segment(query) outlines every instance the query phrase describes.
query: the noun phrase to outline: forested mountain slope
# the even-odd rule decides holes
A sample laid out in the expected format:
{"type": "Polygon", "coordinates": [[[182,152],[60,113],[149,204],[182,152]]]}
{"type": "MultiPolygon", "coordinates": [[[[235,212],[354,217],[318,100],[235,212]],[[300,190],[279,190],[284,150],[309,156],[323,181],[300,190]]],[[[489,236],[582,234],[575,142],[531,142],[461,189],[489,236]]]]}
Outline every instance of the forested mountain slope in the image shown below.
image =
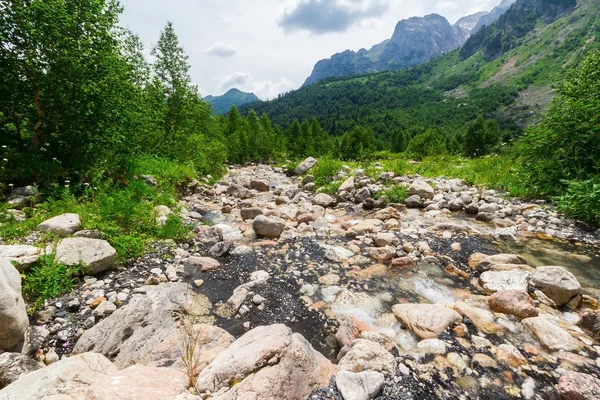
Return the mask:
{"type": "MultiPolygon", "coordinates": [[[[517,9],[534,3],[538,12],[533,29],[517,40],[510,38],[511,44],[501,56],[487,62],[481,50],[461,61],[460,50],[441,56],[427,63],[407,70],[326,80],[287,94],[275,100],[250,106],[259,114],[265,112],[275,123],[286,127],[295,119],[316,118],[324,129],[333,135],[341,135],[358,125],[372,129],[380,141],[388,141],[392,133],[399,128],[410,131],[413,135],[431,127],[438,127],[446,132],[452,133],[463,130],[466,123],[472,121],[480,114],[498,119],[507,136],[516,133],[526,124],[534,120],[550,101],[552,79],[560,79],[566,69],[573,67],[591,50],[598,47],[597,39],[600,35],[599,8],[600,0],[584,0],[573,10],[549,23],[548,15],[564,12],[557,9],[555,0],[519,0],[512,6],[517,9]]],[[[502,28],[517,30],[522,20],[505,18],[488,27],[496,31],[502,28]]]]}
{"type": "Polygon", "coordinates": [[[212,104],[212,111],[216,114],[224,114],[228,112],[232,105],[238,106],[261,101],[254,93],[247,93],[234,88],[228,91],[224,94],[220,96],[206,96],[203,100],[212,104]]]}

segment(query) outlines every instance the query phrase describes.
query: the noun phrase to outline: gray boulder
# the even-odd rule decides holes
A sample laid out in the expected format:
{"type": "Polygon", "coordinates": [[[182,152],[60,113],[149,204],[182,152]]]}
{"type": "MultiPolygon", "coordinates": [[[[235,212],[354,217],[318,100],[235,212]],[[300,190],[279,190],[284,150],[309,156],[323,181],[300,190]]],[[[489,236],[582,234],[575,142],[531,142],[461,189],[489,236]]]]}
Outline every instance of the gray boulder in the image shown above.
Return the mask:
{"type": "Polygon", "coordinates": [[[455,311],[440,304],[400,304],[393,307],[393,312],[397,320],[401,322],[405,325],[418,336],[423,339],[435,339],[441,333],[447,330],[450,326],[462,322],[462,316],[455,311]]]}
{"type": "Polygon", "coordinates": [[[304,400],[317,388],[328,384],[335,368],[326,358],[319,353],[299,334],[294,333],[284,325],[256,327],[237,340],[200,373],[197,383],[198,392],[212,391],[214,400],[234,400],[248,397],[254,400],[283,399],[290,400],[304,400]]]}
{"type": "Polygon", "coordinates": [[[335,378],[337,387],[345,400],[370,400],[376,398],[380,393],[385,382],[385,378],[383,374],[375,371],[352,372],[348,371],[341,371],[336,374],[335,378]]]}
{"type": "Polygon", "coordinates": [[[335,199],[328,195],[324,193],[319,193],[314,196],[312,200],[312,203],[319,206],[324,207],[328,207],[335,203],[335,199]]]}
{"type": "Polygon", "coordinates": [[[558,306],[566,304],[571,300],[571,298],[582,293],[582,289],[581,285],[574,275],[562,267],[553,266],[537,267],[529,283],[531,287],[542,292],[558,306]]]}
{"type": "Polygon", "coordinates": [[[280,218],[274,217],[268,217],[261,215],[255,218],[253,222],[253,229],[257,235],[269,238],[279,238],[285,229],[286,228],[286,224],[284,220],[280,218]]]}
{"type": "Polygon", "coordinates": [[[0,258],[0,350],[8,350],[19,343],[23,339],[28,326],[29,322],[26,310],[26,306],[21,293],[21,278],[19,273],[7,259],[0,258]]]}
{"type": "Polygon", "coordinates": [[[246,207],[248,208],[243,208],[240,210],[243,220],[253,219],[260,215],[263,215],[263,210],[259,207],[246,207]]]}
{"type": "Polygon", "coordinates": [[[86,274],[93,275],[97,274],[111,268],[114,264],[116,257],[116,250],[106,241],[97,239],[79,238],[68,238],[62,240],[54,250],[50,245],[45,251],[49,253],[55,251],[56,261],[68,266],[84,265],[86,274]]]}
{"type": "Polygon", "coordinates": [[[433,199],[435,195],[434,189],[426,182],[420,179],[415,180],[408,190],[409,195],[417,195],[422,198],[429,199],[433,199]]]}
{"type": "Polygon", "coordinates": [[[392,376],[396,375],[397,366],[394,356],[378,343],[363,339],[357,339],[348,353],[342,359],[338,365],[338,371],[344,371],[357,372],[369,370],[386,373],[392,376]]]}
{"type": "Polygon", "coordinates": [[[12,192],[8,197],[7,203],[10,208],[19,209],[26,207],[30,207],[41,202],[41,197],[37,188],[33,186],[27,186],[23,187],[15,188],[12,192]]]}
{"type": "Polygon", "coordinates": [[[40,364],[27,356],[17,353],[4,353],[0,355],[0,390],[5,387],[18,380],[20,376],[37,370],[41,368],[40,364]]]}
{"type": "Polygon", "coordinates": [[[352,176],[351,176],[342,184],[338,190],[339,193],[345,192],[349,192],[353,190],[354,188],[355,178],[352,176]]]}
{"type": "Polygon", "coordinates": [[[310,170],[316,165],[317,161],[316,159],[312,157],[308,157],[300,164],[298,166],[295,171],[296,176],[297,175],[302,175],[306,173],[310,170]]]}
{"type": "Polygon", "coordinates": [[[75,214],[64,214],[52,218],[43,222],[37,226],[37,230],[46,233],[52,233],[63,237],[68,236],[78,231],[81,227],[81,223],[79,215],[75,214]]]}
{"type": "Polygon", "coordinates": [[[0,245],[0,258],[3,258],[13,263],[19,272],[25,271],[38,260],[42,252],[40,248],[34,246],[24,245],[0,245]]]}
{"type": "Polygon", "coordinates": [[[404,200],[404,204],[409,208],[419,208],[423,207],[423,203],[421,199],[421,196],[417,195],[413,195],[404,200]]]}

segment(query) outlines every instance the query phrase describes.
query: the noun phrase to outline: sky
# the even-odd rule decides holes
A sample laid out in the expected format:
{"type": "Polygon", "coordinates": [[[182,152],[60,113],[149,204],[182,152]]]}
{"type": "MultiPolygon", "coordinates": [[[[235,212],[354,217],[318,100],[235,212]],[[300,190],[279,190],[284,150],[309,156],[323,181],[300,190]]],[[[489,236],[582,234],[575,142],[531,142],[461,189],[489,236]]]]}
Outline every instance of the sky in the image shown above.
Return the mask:
{"type": "Polygon", "coordinates": [[[501,0],[253,0],[121,0],[125,10],[120,23],[139,35],[146,47],[147,57],[168,20],[172,22],[181,44],[188,55],[193,83],[199,87],[201,95],[220,95],[232,88],[254,93],[263,100],[275,98],[279,94],[299,87],[310,74],[316,62],[346,49],[357,50],[371,47],[391,37],[398,20],[435,13],[443,15],[453,24],[462,16],[493,9],[501,0]]]}

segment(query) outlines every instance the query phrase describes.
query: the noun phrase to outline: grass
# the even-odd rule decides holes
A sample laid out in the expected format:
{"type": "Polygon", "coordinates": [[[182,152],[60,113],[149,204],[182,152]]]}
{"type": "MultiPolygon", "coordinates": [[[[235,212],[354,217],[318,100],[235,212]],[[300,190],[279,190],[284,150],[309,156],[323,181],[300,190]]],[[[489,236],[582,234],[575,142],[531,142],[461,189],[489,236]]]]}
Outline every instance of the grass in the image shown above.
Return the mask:
{"type": "Polygon", "coordinates": [[[384,191],[377,193],[375,197],[378,199],[384,197],[388,203],[394,203],[398,204],[398,203],[402,204],[408,197],[408,193],[407,189],[401,186],[395,185],[384,191]]]}

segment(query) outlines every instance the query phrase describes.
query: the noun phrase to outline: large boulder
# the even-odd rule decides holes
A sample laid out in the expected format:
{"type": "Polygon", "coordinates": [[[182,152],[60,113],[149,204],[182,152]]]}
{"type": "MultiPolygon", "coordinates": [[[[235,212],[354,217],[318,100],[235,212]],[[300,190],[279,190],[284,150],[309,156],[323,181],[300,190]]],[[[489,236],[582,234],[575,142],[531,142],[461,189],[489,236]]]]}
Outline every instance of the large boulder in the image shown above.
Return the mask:
{"type": "Polygon", "coordinates": [[[41,249],[37,247],[28,245],[0,245],[0,257],[8,260],[21,272],[25,271],[38,260],[42,253],[41,249]]]}
{"type": "Polygon", "coordinates": [[[576,339],[563,329],[547,319],[540,317],[524,319],[522,322],[525,327],[530,330],[541,344],[552,351],[557,351],[561,350],[568,351],[579,351],[583,349],[583,343],[576,339]]]}
{"type": "Polygon", "coordinates": [[[351,176],[342,184],[338,190],[339,193],[347,192],[351,192],[354,188],[355,180],[354,176],[351,176]]]}
{"type": "Polygon", "coordinates": [[[54,250],[50,245],[46,251],[49,252],[55,251],[56,261],[67,266],[74,266],[83,265],[85,269],[85,274],[94,275],[111,268],[114,264],[116,257],[116,250],[106,241],[97,239],[79,238],[68,238],[61,241],[54,250]]]}
{"type": "Polygon", "coordinates": [[[27,356],[17,353],[10,353],[6,353],[0,354],[0,390],[5,387],[18,380],[20,376],[37,370],[41,368],[40,364],[27,356]]]}
{"type": "Polygon", "coordinates": [[[64,214],[52,218],[43,222],[37,226],[37,230],[43,232],[48,233],[52,233],[63,237],[68,236],[78,231],[81,227],[81,223],[80,218],[78,214],[64,214]]]}
{"type": "Polygon", "coordinates": [[[558,306],[566,304],[571,300],[571,298],[582,293],[582,286],[573,274],[561,267],[553,266],[537,267],[529,282],[531,287],[542,292],[558,306]]]}
{"type": "Polygon", "coordinates": [[[587,374],[569,371],[560,378],[558,388],[558,393],[561,400],[595,400],[600,399],[600,380],[593,376],[587,374]]]}
{"type": "MultiPolygon", "coordinates": [[[[127,305],[119,309],[83,334],[73,349],[73,354],[92,352],[104,354],[121,369],[133,364],[144,364],[160,366],[174,364],[177,360],[177,343],[181,342],[183,331],[179,321],[187,315],[198,318],[198,322],[210,322],[208,316],[211,306],[210,301],[203,295],[194,293],[185,283],[171,283],[163,285],[142,287],[146,293],[135,295],[127,305]]],[[[230,339],[217,328],[202,327],[200,331],[201,336],[210,339],[202,347],[202,352],[208,352],[215,347],[225,348],[230,339]]],[[[211,361],[205,359],[205,364],[211,361]]]]}
{"type": "Polygon", "coordinates": [[[413,181],[413,184],[409,187],[408,192],[409,195],[417,195],[422,198],[429,199],[433,199],[435,195],[434,189],[426,182],[420,179],[413,181]]]}
{"type": "Polygon", "coordinates": [[[259,215],[254,219],[253,224],[253,229],[257,235],[264,237],[271,238],[279,238],[285,229],[286,225],[285,220],[277,217],[268,217],[263,215],[259,215]]]}
{"type": "Polygon", "coordinates": [[[441,333],[445,331],[452,325],[462,322],[462,316],[455,311],[442,305],[436,304],[401,304],[393,306],[393,312],[397,320],[401,322],[422,339],[431,339],[436,338],[441,333]]]}
{"type": "Polygon", "coordinates": [[[317,161],[316,159],[312,157],[307,157],[303,162],[299,164],[295,171],[296,176],[297,175],[302,175],[306,173],[316,165],[317,161]]]}
{"type": "Polygon", "coordinates": [[[492,294],[501,291],[527,291],[528,283],[531,273],[517,269],[516,270],[502,271],[487,271],[480,275],[479,283],[488,294],[492,294]]]}
{"type": "Polygon", "coordinates": [[[385,382],[385,378],[383,374],[373,371],[365,371],[356,373],[348,371],[341,371],[336,374],[336,386],[342,395],[344,400],[370,400],[375,398],[380,394],[385,382]]]}
{"type": "Polygon", "coordinates": [[[338,365],[338,371],[360,372],[369,370],[386,373],[392,376],[396,375],[397,365],[394,356],[381,345],[372,341],[361,339],[357,339],[350,350],[340,361],[338,365]]]}
{"type": "Polygon", "coordinates": [[[41,399],[70,400],[90,400],[94,399],[111,400],[162,400],[172,398],[184,392],[187,385],[186,377],[176,369],[135,366],[119,371],[104,355],[93,353],[86,353],[61,360],[46,368],[30,373],[3,389],[0,397],[4,400],[37,400],[41,399]]]}
{"type": "Polygon", "coordinates": [[[25,304],[21,290],[21,278],[19,273],[7,259],[0,258],[0,350],[9,350],[23,339],[29,323],[25,304]]]}
{"type": "Polygon", "coordinates": [[[28,186],[24,187],[15,188],[9,196],[8,195],[7,203],[10,208],[18,209],[22,209],[25,207],[30,207],[36,204],[41,202],[41,197],[39,192],[37,188],[33,186],[28,186]]]}
{"type": "Polygon", "coordinates": [[[260,192],[269,192],[270,190],[270,186],[268,181],[264,180],[253,180],[249,183],[251,188],[260,192]]]}
{"type": "Polygon", "coordinates": [[[197,388],[200,393],[208,391],[213,393],[212,400],[232,400],[241,399],[264,400],[271,399],[304,400],[317,388],[328,384],[335,368],[326,358],[319,353],[299,334],[294,333],[284,325],[275,325],[255,328],[244,335],[218,356],[198,377],[197,388]]]}
{"type": "Polygon", "coordinates": [[[535,307],[531,298],[527,292],[521,291],[507,290],[509,291],[501,291],[497,292],[488,298],[488,302],[491,310],[496,312],[515,316],[520,319],[536,317],[538,316],[538,311],[535,307]]]}

